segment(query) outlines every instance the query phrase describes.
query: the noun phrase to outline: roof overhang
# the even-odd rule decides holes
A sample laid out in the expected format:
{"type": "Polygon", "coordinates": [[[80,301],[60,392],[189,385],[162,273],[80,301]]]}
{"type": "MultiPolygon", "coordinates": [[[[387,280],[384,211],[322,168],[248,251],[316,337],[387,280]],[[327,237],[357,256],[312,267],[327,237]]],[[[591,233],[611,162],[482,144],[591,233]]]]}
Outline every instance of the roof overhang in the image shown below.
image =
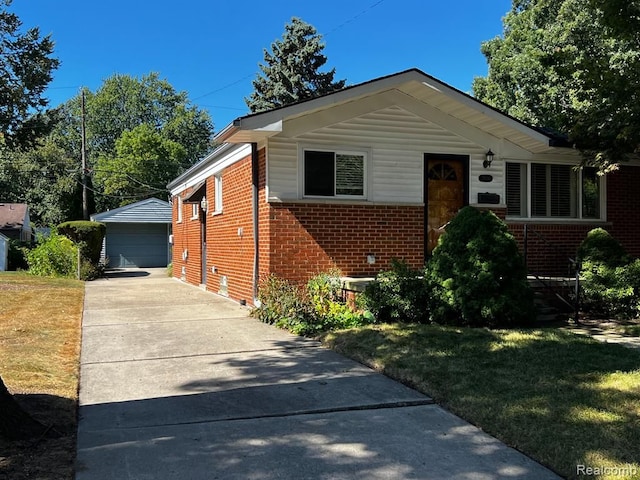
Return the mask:
{"type": "Polygon", "coordinates": [[[505,139],[533,153],[543,153],[551,150],[558,145],[556,138],[522,122],[456,89],[417,69],[413,69],[352,86],[336,92],[283,107],[238,118],[215,136],[214,140],[219,143],[246,143],[259,142],[282,131],[284,123],[303,116],[312,115],[337,106],[371,97],[393,90],[403,93],[473,127],[484,131],[496,137],[505,139]]]}
{"type": "Polygon", "coordinates": [[[199,204],[206,195],[206,180],[203,180],[196,185],[193,189],[192,192],[183,198],[183,203],[195,203],[199,204]]]}

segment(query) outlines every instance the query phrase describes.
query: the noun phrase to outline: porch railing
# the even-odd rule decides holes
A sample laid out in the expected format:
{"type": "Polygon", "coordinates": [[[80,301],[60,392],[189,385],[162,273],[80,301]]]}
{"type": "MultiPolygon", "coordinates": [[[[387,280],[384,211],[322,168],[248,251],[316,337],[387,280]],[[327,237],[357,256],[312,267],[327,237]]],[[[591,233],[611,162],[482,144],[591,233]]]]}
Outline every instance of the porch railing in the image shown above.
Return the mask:
{"type": "MultiPolygon", "coordinates": [[[[576,258],[569,257],[558,253],[560,250],[559,246],[534,229],[531,225],[524,224],[524,236],[523,241],[524,259],[528,274],[535,279],[537,283],[553,296],[557,301],[573,313],[575,323],[579,325],[580,295],[580,265],[576,258]],[[566,264],[566,275],[550,275],[548,272],[544,273],[538,271],[530,265],[530,244],[532,237],[541,242],[543,250],[542,254],[555,260],[559,265],[566,264]]],[[[537,256],[541,254],[538,251],[537,256]]]]}

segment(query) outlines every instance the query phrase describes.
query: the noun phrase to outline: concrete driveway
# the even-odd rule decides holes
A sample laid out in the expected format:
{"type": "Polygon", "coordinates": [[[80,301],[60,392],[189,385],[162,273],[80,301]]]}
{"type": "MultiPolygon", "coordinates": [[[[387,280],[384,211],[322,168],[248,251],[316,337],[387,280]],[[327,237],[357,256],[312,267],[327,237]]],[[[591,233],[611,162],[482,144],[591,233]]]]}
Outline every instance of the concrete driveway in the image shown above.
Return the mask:
{"type": "Polygon", "coordinates": [[[83,324],[77,469],[76,480],[119,479],[368,479],[559,479],[548,470],[434,404],[431,399],[313,342],[250,319],[248,309],[228,300],[166,277],[163,269],[133,270],[114,272],[107,278],[87,283],[83,324]]]}

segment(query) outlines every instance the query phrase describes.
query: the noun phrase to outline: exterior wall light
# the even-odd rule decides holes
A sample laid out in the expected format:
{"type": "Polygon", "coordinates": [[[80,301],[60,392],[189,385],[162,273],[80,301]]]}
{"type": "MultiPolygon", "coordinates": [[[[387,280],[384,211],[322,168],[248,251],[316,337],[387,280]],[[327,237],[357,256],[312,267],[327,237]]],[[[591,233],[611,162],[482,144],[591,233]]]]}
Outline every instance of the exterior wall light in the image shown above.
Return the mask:
{"type": "Polygon", "coordinates": [[[208,206],[208,202],[206,198],[207,197],[203,197],[200,203],[200,206],[203,212],[207,212],[208,206]]]}
{"type": "Polygon", "coordinates": [[[495,153],[494,155],[490,148],[486,154],[485,153],[486,158],[483,162],[483,167],[486,168],[490,167],[494,158],[495,153]]]}

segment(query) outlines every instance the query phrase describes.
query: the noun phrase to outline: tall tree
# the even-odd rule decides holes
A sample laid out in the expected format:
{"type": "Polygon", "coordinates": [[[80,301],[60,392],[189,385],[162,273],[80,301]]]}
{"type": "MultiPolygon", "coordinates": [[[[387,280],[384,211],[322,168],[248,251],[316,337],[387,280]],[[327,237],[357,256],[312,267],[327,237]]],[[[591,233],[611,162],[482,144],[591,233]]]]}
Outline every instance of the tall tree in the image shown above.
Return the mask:
{"type": "Polygon", "coordinates": [[[32,145],[36,139],[44,134],[52,127],[51,116],[43,114],[49,101],[42,95],[52,79],[52,72],[59,66],[59,61],[52,57],[54,44],[50,36],[41,37],[39,29],[35,27],[23,32],[21,19],[6,9],[12,4],[11,0],[0,0],[0,130],[3,142],[10,149],[32,145]]]}
{"type": "Polygon", "coordinates": [[[147,124],[141,124],[130,131],[125,131],[116,141],[115,154],[99,156],[95,170],[95,177],[96,183],[102,186],[105,194],[119,196],[121,205],[135,201],[142,191],[147,197],[165,192],[166,185],[182,171],[186,150],[180,143],[168,139],[147,124]]]}
{"type": "Polygon", "coordinates": [[[476,97],[524,121],[565,134],[572,143],[583,152],[585,161],[599,166],[603,170],[614,168],[617,163],[635,157],[640,150],[640,0],[513,0],[512,8],[504,18],[504,35],[483,43],[481,49],[488,61],[489,69],[488,76],[474,79],[473,89],[476,97]]]}
{"type": "Polygon", "coordinates": [[[320,35],[314,27],[300,19],[294,17],[285,27],[285,31],[281,40],[276,40],[271,46],[271,52],[264,50],[264,57],[265,63],[259,65],[261,72],[253,82],[254,92],[244,100],[252,112],[260,112],[330,93],[344,88],[346,80],[334,81],[335,68],[323,73],[319,71],[327,62],[327,58],[322,53],[325,46],[320,35]]]}
{"type": "MultiPolygon", "coordinates": [[[[192,165],[210,150],[213,125],[208,113],[191,104],[185,92],[178,92],[166,80],[160,79],[156,72],[139,78],[128,75],[116,74],[106,80],[96,92],[85,90],[86,102],[86,131],[89,165],[93,183],[91,191],[94,195],[97,211],[105,210],[146,198],[153,194],[163,197],[162,188],[155,187],[166,183],[167,174],[176,172],[173,167],[165,172],[159,171],[151,159],[157,152],[154,146],[150,152],[136,151],[140,160],[135,169],[137,173],[129,172],[126,177],[117,175],[123,156],[117,152],[118,140],[145,125],[166,141],[181,145],[180,161],[176,175],[192,165]],[[118,177],[110,181],[112,175],[118,177]],[[144,185],[154,185],[153,189],[144,185]],[[154,172],[158,176],[150,177],[154,172]]],[[[80,94],[67,102],[59,108],[60,121],[49,138],[66,151],[69,158],[76,158],[76,166],[80,164],[81,139],[80,134],[80,94]]],[[[152,145],[142,142],[139,146],[152,145]]],[[[177,157],[172,157],[171,164],[177,157]]]]}
{"type": "MultiPolygon", "coordinates": [[[[58,60],[53,58],[53,42],[49,36],[41,38],[38,28],[33,28],[21,33],[22,23],[18,17],[6,9],[11,5],[11,0],[0,0],[0,159],[6,160],[12,150],[30,146],[51,127],[50,117],[44,113],[48,102],[43,96],[44,91],[52,78],[52,71],[58,67],[58,60]]],[[[45,434],[48,430],[22,410],[8,390],[0,376],[0,437],[9,438],[26,438],[45,434]]],[[[0,190],[0,200],[11,191],[0,190]]]]}

